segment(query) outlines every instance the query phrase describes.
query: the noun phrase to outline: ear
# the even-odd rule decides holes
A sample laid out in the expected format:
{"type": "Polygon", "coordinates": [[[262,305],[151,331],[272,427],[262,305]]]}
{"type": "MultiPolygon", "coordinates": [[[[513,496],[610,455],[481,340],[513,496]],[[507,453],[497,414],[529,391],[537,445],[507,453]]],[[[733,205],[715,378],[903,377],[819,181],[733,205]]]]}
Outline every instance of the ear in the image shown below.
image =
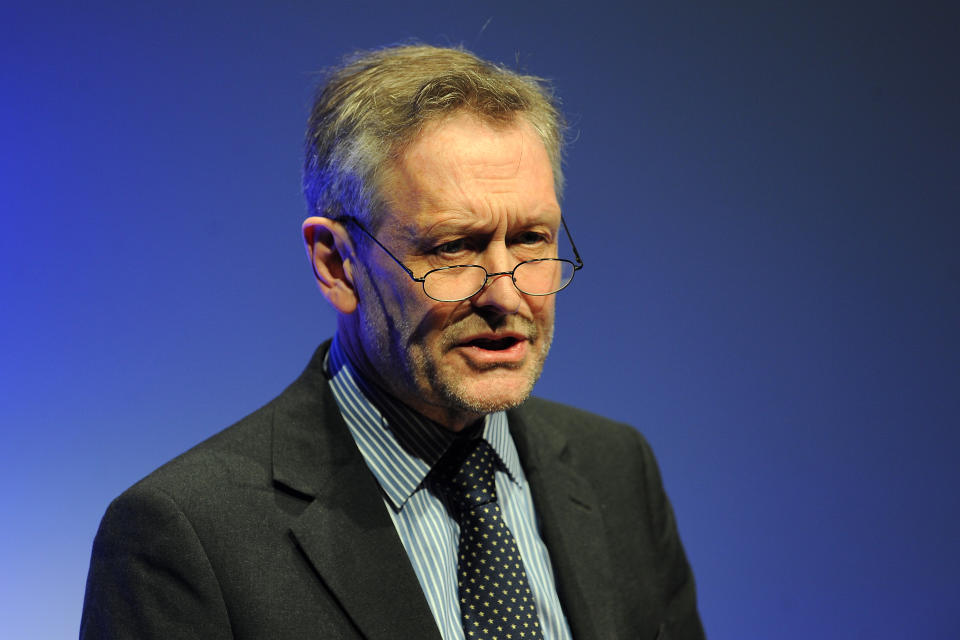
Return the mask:
{"type": "Polygon", "coordinates": [[[354,285],[352,270],[355,253],[352,243],[344,225],[336,220],[311,215],[303,222],[302,231],[306,250],[321,292],[339,313],[348,314],[353,313],[357,307],[358,299],[354,285]]]}

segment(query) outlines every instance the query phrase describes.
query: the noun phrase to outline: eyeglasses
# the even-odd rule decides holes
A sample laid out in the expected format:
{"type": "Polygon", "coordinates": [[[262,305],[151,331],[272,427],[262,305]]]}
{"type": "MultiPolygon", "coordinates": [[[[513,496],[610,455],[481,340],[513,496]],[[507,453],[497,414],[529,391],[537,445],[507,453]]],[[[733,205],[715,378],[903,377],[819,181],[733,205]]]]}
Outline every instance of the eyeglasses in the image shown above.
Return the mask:
{"type": "Polygon", "coordinates": [[[362,225],[360,221],[350,216],[342,216],[341,220],[352,222],[392,258],[409,276],[413,281],[421,283],[425,294],[436,301],[445,302],[456,302],[471,298],[483,289],[492,277],[509,275],[518,290],[526,295],[543,296],[554,294],[569,285],[577,271],[584,266],[565,222],[561,216],[561,222],[577,262],[560,258],[538,258],[520,262],[511,271],[490,273],[481,265],[455,265],[442,267],[431,270],[419,278],[362,225]]]}

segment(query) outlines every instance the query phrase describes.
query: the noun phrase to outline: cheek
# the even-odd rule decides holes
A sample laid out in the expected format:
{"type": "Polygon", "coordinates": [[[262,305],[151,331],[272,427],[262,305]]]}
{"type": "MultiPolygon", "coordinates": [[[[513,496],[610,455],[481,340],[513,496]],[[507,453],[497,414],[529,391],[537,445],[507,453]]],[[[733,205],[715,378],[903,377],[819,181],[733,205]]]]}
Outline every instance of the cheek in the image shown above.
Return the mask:
{"type": "Polygon", "coordinates": [[[545,322],[552,321],[554,315],[555,305],[555,295],[547,296],[527,296],[528,304],[534,318],[539,322],[545,322]]]}
{"type": "Polygon", "coordinates": [[[406,278],[402,279],[393,270],[388,264],[387,267],[369,271],[367,275],[368,280],[367,284],[369,292],[373,294],[370,302],[383,308],[388,317],[397,319],[399,324],[406,324],[414,320],[418,315],[418,308],[422,303],[421,298],[425,298],[419,284],[406,278]]]}
{"type": "Polygon", "coordinates": [[[405,339],[409,347],[415,348],[419,345],[431,348],[436,348],[443,342],[445,329],[454,324],[464,315],[461,311],[463,303],[443,303],[434,301],[426,296],[420,288],[404,297],[402,310],[405,339]]]}

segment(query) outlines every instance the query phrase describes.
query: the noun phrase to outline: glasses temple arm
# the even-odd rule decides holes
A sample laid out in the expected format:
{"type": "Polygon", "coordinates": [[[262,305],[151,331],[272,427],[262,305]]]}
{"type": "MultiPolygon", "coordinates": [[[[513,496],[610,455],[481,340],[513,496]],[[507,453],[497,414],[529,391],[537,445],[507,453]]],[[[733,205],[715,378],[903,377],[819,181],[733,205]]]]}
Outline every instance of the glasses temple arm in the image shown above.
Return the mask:
{"type": "Polygon", "coordinates": [[[343,218],[352,222],[372,240],[408,274],[411,279],[417,282],[423,282],[424,278],[417,278],[412,271],[397,258],[374,236],[364,227],[360,221],[353,217],[349,216],[343,218]]]}
{"type": "Polygon", "coordinates": [[[579,269],[583,267],[583,262],[571,235],[568,227],[562,215],[561,218],[561,222],[565,231],[572,248],[575,257],[577,261],[576,269],[579,269]]]}

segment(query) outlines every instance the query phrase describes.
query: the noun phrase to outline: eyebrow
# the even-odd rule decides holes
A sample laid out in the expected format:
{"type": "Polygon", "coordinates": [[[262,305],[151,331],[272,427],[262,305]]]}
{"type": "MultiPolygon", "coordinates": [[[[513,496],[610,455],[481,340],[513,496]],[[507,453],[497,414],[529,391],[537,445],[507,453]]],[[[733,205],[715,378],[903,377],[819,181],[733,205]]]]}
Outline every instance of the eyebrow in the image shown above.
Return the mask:
{"type": "MultiPolygon", "coordinates": [[[[414,229],[411,224],[406,227],[405,231],[408,236],[419,240],[425,237],[431,237],[449,234],[474,234],[488,229],[488,220],[479,220],[471,214],[465,214],[461,218],[465,218],[469,215],[470,219],[462,222],[460,215],[454,215],[437,222],[426,229],[414,229]]],[[[545,225],[555,228],[560,228],[561,214],[559,210],[549,210],[523,217],[515,227],[524,228],[545,225]],[[551,218],[556,214],[556,221],[555,225],[547,218],[551,218]]]]}

